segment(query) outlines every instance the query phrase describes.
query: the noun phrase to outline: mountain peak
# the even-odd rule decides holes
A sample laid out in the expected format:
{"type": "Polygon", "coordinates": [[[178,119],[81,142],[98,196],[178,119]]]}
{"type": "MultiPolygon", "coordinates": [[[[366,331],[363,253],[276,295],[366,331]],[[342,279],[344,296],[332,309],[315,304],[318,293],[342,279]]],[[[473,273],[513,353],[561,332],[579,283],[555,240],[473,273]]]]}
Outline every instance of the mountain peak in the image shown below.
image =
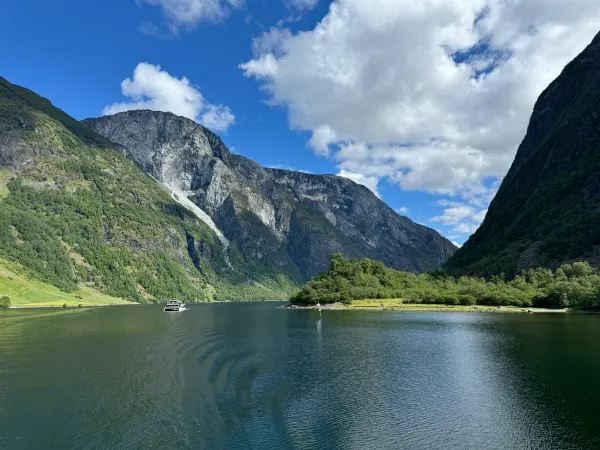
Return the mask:
{"type": "Polygon", "coordinates": [[[170,158],[178,157],[187,159],[207,157],[227,157],[228,152],[219,136],[213,133],[205,127],[188,118],[168,112],[149,110],[131,110],[97,118],[88,118],[82,122],[120,146],[128,157],[134,160],[141,168],[156,178],[161,179],[165,176],[161,172],[170,158]]]}
{"type": "Polygon", "coordinates": [[[415,272],[434,270],[454,252],[455,246],[433,230],[399,216],[365,187],[347,179],[332,175],[319,175],[265,168],[253,161],[229,151],[218,136],[192,121],[172,114],[149,111],[136,111],[84,120],[88,126],[122,147],[124,152],[145,171],[164,184],[178,198],[189,201],[206,214],[236,250],[246,258],[281,268],[297,274],[298,279],[306,279],[327,268],[330,255],[339,251],[351,256],[368,256],[382,260],[393,267],[415,272]]]}

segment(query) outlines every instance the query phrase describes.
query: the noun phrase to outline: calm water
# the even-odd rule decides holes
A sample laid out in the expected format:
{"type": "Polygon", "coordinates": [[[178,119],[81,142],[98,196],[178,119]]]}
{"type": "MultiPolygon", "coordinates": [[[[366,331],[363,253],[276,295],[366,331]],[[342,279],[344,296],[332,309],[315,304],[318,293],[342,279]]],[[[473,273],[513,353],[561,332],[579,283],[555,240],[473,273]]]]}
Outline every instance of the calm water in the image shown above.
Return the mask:
{"type": "Polygon", "coordinates": [[[153,306],[113,307],[33,319],[20,317],[31,312],[0,312],[0,448],[381,448],[575,448],[600,446],[600,315],[345,312],[288,311],[257,303],[197,305],[182,313],[168,314],[153,306]]]}

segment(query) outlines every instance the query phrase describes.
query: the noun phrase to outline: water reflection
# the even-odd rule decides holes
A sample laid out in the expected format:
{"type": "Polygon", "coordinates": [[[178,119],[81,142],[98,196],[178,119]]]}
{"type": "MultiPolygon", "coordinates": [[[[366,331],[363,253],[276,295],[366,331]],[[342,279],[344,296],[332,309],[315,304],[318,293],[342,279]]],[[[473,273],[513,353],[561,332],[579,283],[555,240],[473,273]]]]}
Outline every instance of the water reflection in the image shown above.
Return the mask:
{"type": "Polygon", "coordinates": [[[105,308],[78,315],[23,321],[8,327],[0,314],[0,442],[1,448],[54,447],[220,447],[249,448],[363,447],[372,448],[426,447],[430,448],[589,447],[600,445],[598,429],[600,394],[600,356],[594,349],[600,337],[598,317],[587,316],[413,313],[334,311],[293,311],[277,309],[271,304],[195,305],[182,314],[164,314],[159,307],[105,308]]]}
{"type": "Polygon", "coordinates": [[[322,319],[320,311],[319,313],[319,317],[316,322],[317,338],[318,341],[321,347],[322,341],[322,319]]]}

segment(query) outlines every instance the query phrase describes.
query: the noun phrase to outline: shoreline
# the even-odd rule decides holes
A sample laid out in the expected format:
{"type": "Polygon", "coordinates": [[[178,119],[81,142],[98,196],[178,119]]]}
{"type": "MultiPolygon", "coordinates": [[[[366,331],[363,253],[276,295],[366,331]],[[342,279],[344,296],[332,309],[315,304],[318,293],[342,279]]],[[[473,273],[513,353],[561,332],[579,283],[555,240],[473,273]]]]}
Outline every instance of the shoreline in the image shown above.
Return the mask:
{"type": "MultiPolygon", "coordinates": [[[[353,311],[374,311],[417,312],[482,312],[505,313],[566,313],[574,310],[568,308],[556,309],[528,307],[506,306],[426,304],[403,303],[387,301],[383,302],[376,300],[358,300],[348,304],[339,302],[320,305],[297,305],[289,303],[278,307],[283,309],[298,310],[353,311]]],[[[0,308],[0,311],[41,309],[48,310],[80,310],[101,307],[143,305],[135,302],[115,304],[91,304],[79,306],[70,305],[66,307],[59,305],[39,305],[31,304],[11,306],[7,308],[0,308]]],[[[214,301],[209,303],[246,303],[246,301],[214,301]]]]}
{"type": "MultiPolygon", "coordinates": [[[[150,305],[163,305],[163,301],[155,303],[139,303],[135,302],[117,303],[82,304],[81,308],[80,306],[72,304],[68,304],[64,308],[62,304],[53,305],[43,304],[38,305],[34,304],[12,305],[7,308],[0,308],[0,311],[7,310],[30,309],[59,309],[63,310],[93,308],[100,307],[123,306],[128,306],[135,305],[139,306],[150,305]]],[[[268,300],[215,300],[209,301],[188,303],[187,305],[213,304],[216,303],[220,304],[231,303],[275,303],[284,302],[287,300],[274,300],[270,299],[268,300]]]]}
{"type": "Polygon", "coordinates": [[[315,305],[300,305],[288,304],[282,307],[286,309],[309,310],[350,311],[370,311],[423,312],[483,312],[506,313],[566,313],[570,311],[568,308],[556,309],[528,307],[508,306],[466,305],[423,304],[388,303],[379,302],[372,300],[359,300],[348,304],[338,302],[319,306],[315,305]]]}
{"type": "Polygon", "coordinates": [[[99,307],[120,306],[141,305],[140,303],[132,302],[127,303],[116,303],[112,304],[108,303],[104,304],[82,304],[82,306],[72,305],[68,305],[65,307],[62,305],[38,305],[34,304],[16,305],[12,305],[7,308],[0,308],[0,311],[5,310],[19,310],[26,309],[24,310],[35,309],[61,309],[59,310],[86,309],[99,307]]]}

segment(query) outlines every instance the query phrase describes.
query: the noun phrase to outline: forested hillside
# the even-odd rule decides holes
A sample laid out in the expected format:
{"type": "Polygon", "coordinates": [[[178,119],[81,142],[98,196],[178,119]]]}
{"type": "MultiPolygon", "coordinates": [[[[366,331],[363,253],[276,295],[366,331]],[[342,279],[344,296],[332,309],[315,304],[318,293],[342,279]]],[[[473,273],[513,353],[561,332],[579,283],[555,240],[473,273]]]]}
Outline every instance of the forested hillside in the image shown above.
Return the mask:
{"type": "Polygon", "coordinates": [[[491,204],[483,224],[447,263],[446,268],[452,273],[492,274],[501,273],[512,275],[523,269],[540,266],[555,267],[565,262],[585,259],[595,266],[600,265],[600,33],[587,48],[563,70],[562,74],[542,93],[535,106],[526,136],[519,149],[513,164],[491,204]]]}

